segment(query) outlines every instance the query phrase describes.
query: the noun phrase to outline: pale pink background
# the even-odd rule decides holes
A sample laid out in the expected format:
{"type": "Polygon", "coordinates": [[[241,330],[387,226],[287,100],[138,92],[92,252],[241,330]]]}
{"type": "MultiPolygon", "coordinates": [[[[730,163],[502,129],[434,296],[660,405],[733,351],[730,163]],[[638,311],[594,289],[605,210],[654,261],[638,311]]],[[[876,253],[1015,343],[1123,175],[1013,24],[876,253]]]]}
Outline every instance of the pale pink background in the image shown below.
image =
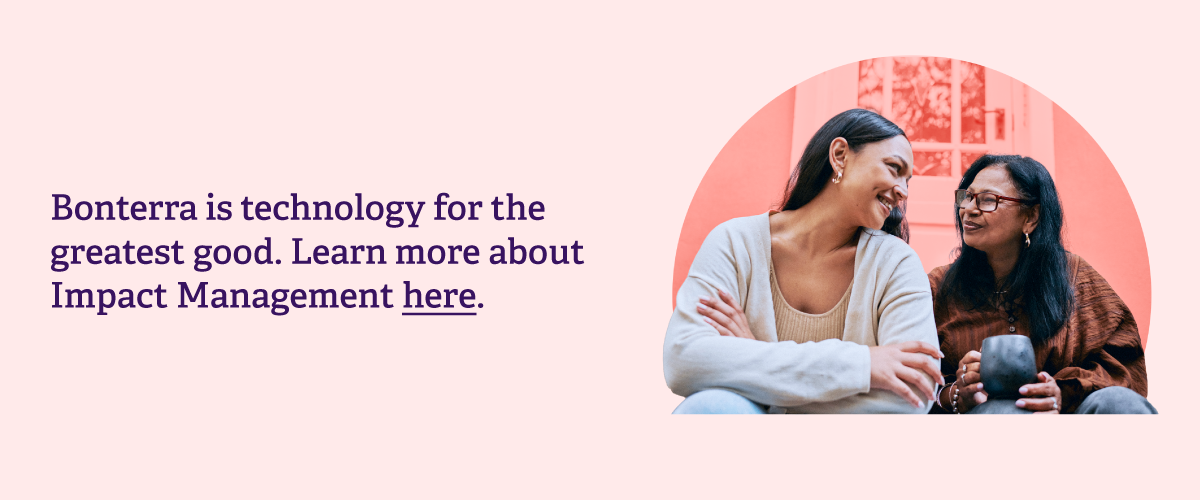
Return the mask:
{"type": "Polygon", "coordinates": [[[1196,348],[1192,157],[1197,100],[1179,93],[1196,81],[1194,11],[1147,1],[1128,11],[1036,2],[977,7],[943,4],[713,6],[622,2],[579,8],[553,3],[385,6],[378,3],[215,2],[172,8],[151,2],[39,3],[6,6],[0,15],[0,161],[4,174],[0,361],[0,496],[7,498],[378,498],[443,496],[582,497],[833,495],[912,497],[1031,494],[1045,497],[1162,495],[1187,486],[1197,442],[1191,365],[1196,348]],[[804,419],[670,418],[677,399],[662,382],[661,351],[678,231],[696,186],[721,147],[752,114],[788,87],[837,65],[889,54],[929,54],[974,61],[1032,85],[1072,115],[1103,148],[1129,190],[1145,233],[1153,281],[1153,342],[1147,353],[1156,418],[974,419],[831,416],[804,419]],[[584,244],[587,264],[579,267],[225,268],[201,275],[182,268],[96,268],[50,273],[48,249],[55,243],[115,241],[256,242],[264,236],[348,243],[454,242],[489,245],[510,236],[533,242],[584,244]],[[381,223],[50,223],[50,192],[91,198],[202,199],[209,190],[224,198],[351,197],[430,200],[443,190],[460,199],[486,199],[509,192],[547,204],[543,223],[428,224],[417,230],[383,228],[381,223]],[[136,287],[202,279],[231,286],[377,286],[384,281],[475,288],[487,307],[475,318],[401,318],[396,311],[300,311],[279,319],[263,311],[136,310],[100,318],[84,310],[50,310],[50,282],[136,287]],[[1015,465],[1009,483],[997,487],[988,474],[1000,459],[1015,465]]]}

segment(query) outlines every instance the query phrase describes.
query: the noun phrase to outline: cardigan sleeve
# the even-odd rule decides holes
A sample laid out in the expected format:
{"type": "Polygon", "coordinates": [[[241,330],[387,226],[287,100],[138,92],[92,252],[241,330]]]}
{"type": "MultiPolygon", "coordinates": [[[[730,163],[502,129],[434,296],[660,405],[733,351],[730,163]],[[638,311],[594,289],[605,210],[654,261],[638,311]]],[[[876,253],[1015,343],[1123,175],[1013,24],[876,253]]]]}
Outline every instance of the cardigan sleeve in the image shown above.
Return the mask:
{"type": "MultiPolygon", "coordinates": [[[[878,346],[889,345],[919,340],[941,351],[934,316],[932,295],[928,277],[916,252],[905,244],[894,253],[899,256],[899,261],[890,276],[880,277],[885,280],[883,297],[878,306],[877,333],[878,346]]],[[[909,383],[910,388],[923,402],[922,408],[915,409],[899,396],[888,391],[872,391],[882,393],[881,404],[889,405],[892,412],[927,413],[934,401],[926,401],[921,391],[909,383]]],[[[943,381],[932,379],[923,373],[924,385],[935,387],[943,381]]],[[[930,356],[929,361],[938,362],[930,356]]],[[[898,240],[895,245],[902,246],[898,240]]]]}
{"type": "Polygon", "coordinates": [[[761,326],[763,321],[774,321],[772,304],[758,300],[747,302],[753,264],[749,256],[756,253],[753,248],[747,251],[745,237],[730,230],[727,223],[718,227],[708,236],[698,252],[688,276],[677,294],[676,308],[668,325],[664,346],[664,371],[668,386],[675,393],[685,397],[701,390],[718,388],[733,391],[761,404],[790,407],[816,402],[832,401],[868,391],[870,384],[870,360],[868,346],[834,340],[816,343],[768,342],[761,326]],[[737,295],[758,340],[724,337],[706,323],[696,309],[700,296],[716,297],[718,288],[737,295]]]}
{"type": "Polygon", "coordinates": [[[1130,310],[1101,275],[1083,260],[1079,259],[1075,283],[1075,295],[1077,303],[1059,351],[1048,356],[1045,370],[1053,374],[1062,393],[1064,412],[1073,413],[1086,396],[1097,390],[1112,386],[1127,387],[1146,397],[1148,388],[1144,354],[1137,326],[1130,310]]]}

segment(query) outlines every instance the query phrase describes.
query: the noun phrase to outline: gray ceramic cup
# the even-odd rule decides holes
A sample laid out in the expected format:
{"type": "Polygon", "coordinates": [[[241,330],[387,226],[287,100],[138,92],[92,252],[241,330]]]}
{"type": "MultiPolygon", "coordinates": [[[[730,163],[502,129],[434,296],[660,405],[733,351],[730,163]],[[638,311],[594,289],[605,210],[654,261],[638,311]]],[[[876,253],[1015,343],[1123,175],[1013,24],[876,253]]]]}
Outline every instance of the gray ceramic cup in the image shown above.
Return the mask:
{"type": "Polygon", "coordinates": [[[1037,378],[1033,347],[1030,338],[1020,335],[1002,335],[987,338],[983,340],[981,351],[980,376],[989,399],[1018,399],[1022,397],[1019,392],[1021,386],[1037,382],[1037,378]]]}
{"type": "Polygon", "coordinates": [[[1033,347],[1029,338],[1021,335],[1001,335],[984,339],[981,349],[980,376],[984,386],[984,390],[988,395],[988,401],[972,409],[969,414],[1028,414],[1032,412],[1015,406],[1016,400],[1021,398],[1019,390],[1023,385],[1037,382],[1033,347]]]}

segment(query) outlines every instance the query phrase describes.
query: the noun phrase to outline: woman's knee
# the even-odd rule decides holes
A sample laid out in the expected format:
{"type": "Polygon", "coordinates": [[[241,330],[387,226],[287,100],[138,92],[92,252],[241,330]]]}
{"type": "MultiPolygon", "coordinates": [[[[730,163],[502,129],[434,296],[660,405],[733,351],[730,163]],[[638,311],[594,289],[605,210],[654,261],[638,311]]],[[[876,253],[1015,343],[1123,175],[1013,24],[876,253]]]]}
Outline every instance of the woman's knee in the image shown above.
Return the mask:
{"type": "Polygon", "coordinates": [[[1108,387],[1093,392],[1086,397],[1077,410],[1076,414],[1158,414],[1157,410],[1142,396],[1136,392],[1124,387],[1108,387]]]}
{"type": "Polygon", "coordinates": [[[686,398],[672,413],[677,414],[761,414],[766,412],[764,407],[736,393],[721,389],[709,389],[694,393],[686,398]]]}

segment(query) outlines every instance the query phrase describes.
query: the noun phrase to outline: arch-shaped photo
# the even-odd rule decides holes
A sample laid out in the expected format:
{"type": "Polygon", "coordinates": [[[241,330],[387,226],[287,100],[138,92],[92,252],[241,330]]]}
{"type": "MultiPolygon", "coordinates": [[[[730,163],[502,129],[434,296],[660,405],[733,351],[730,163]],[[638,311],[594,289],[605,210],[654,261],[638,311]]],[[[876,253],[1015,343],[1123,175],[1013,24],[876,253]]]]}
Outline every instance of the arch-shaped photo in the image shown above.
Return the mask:
{"type": "Polygon", "coordinates": [[[1111,161],[1077,121],[1042,94],[1006,74],[971,62],[935,57],[883,57],[836,67],[785,91],[750,118],[719,152],[696,190],[679,236],[673,279],[674,308],[664,342],[664,370],[669,388],[682,398],[677,413],[1156,413],[1149,401],[1144,351],[1149,336],[1150,274],[1145,239],[1131,199],[1111,161]]]}

